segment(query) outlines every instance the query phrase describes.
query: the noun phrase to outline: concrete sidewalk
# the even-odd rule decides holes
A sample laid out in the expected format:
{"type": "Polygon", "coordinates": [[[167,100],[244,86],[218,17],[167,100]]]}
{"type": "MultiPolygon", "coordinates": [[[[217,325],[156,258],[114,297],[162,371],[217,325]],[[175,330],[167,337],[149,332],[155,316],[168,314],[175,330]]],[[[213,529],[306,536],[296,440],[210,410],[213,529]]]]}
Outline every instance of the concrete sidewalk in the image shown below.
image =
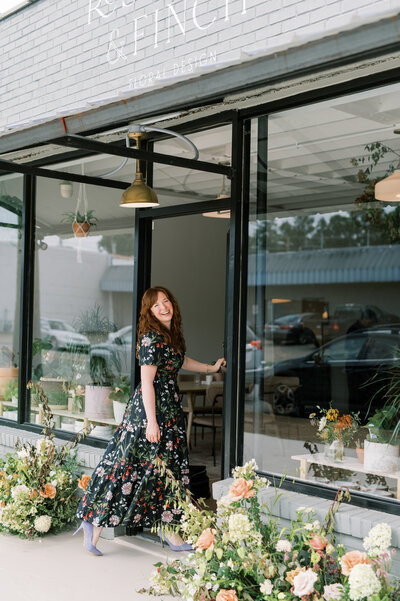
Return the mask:
{"type": "Polygon", "coordinates": [[[53,535],[32,541],[23,540],[13,536],[0,534],[0,601],[109,601],[127,599],[134,601],[155,601],[157,597],[137,593],[138,589],[148,586],[150,576],[157,561],[175,558],[183,555],[162,548],[159,544],[135,537],[123,537],[110,540],[101,539],[98,546],[105,555],[98,558],[83,549],[81,532],[75,537],[71,537],[72,531],[63,534],[53,535]]]}

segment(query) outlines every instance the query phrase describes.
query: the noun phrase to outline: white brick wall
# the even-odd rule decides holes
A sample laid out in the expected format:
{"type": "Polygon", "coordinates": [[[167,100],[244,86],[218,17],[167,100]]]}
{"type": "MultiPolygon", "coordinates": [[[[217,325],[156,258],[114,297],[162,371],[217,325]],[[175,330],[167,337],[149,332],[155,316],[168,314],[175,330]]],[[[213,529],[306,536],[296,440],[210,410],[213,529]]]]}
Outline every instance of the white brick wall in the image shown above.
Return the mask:
{"type": "Polygon", "coordinates": [[[400,0],[153,0],[134,0],[40,0],[34,4],[0,21],[0,127],[28,121],[34,118],[49,116],[68,108],[83,107],[88,100],[116,95],[138,85],[149,86],[149,73],[159,70],[163,76],[190,77],[190,72],[183,72],[180,64],[190,58],[194,63],[216,54],[218,63],[239,59],[241,50],[271,50],[282,45],[288,46],[311,37],[320,37],[347,27],[356,27],[367,20],[377,20],[381,17],[399,12],[400,0]],[[185,30],[185,36],[180,30],[169,5],[175,10],[185,30]],[[158,14],[158,43],[155,44],[155,10],[158,14]],[[135,46],[135,23],[137,24],[138,38],[135,46]],[[196,6],[197,26],[192,16],[196,6]],[[170,15],[170,28],[168,32],[168,11],[170,15]],[[226,20],[226,6],[230,12],[226,20]],[[116,48],[110,42],[112,35],[116,48]]]}

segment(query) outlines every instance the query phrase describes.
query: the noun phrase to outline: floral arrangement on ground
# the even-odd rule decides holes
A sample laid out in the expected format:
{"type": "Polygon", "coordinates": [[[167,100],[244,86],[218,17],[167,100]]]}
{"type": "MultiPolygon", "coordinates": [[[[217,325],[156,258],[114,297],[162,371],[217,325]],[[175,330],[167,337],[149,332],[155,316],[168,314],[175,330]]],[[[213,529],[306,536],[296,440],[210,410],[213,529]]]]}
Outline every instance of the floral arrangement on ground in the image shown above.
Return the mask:
{"type": "MultiPolygon", "coordinates": [[[[150,588],[139,591],[157,595],[171,594],[190,601],[400,601],[400,581],[390,581],[390,568],[394,552],[391,548],[391,528],[385,522],[375,526],[363,542],[363,550],[346,550],[343,545],[337,543],[334,533],[334,517],[343,500],[350,500],[348,490],[339,490],[322,524],[316,519],[312,508],[299,507],[295,521],[291,522],[290,527],[279,530],[277,520],[272,519],[270,508],[258,500],[260,490],[270,483],[256,474],[257,467],[254,460],[233,471],[234,481],[228,494],[218,501],[216,514],[189,499],[176,485],[177,498],[184,509],[180,531],[185,540],[192,544],[195,552],[170,563],[158,563],[151,579],[150,588]]],[[[167,473],[168,478],[173,478],[172,473],[167,473]]]]}
{"type": "Polygon", "coordinates": [[[54,421],[48,404],[48,400],[42,388],[38,385],[31,384],[43,408],[44,418],[43,437],[38,439],[35,444],[17,441],[15,453],[8,453],[4,459],[0,459],[0,531],[18,535],[24,538],[33,538],[51,532],[55,533],[69,526],[75,519],[75,514],[79,500],[78,489],[83,487],[80,477],[82,471],[73,449],[83,436],[79,434],[70,442],[58,448],[54,443],[54,421]]]}

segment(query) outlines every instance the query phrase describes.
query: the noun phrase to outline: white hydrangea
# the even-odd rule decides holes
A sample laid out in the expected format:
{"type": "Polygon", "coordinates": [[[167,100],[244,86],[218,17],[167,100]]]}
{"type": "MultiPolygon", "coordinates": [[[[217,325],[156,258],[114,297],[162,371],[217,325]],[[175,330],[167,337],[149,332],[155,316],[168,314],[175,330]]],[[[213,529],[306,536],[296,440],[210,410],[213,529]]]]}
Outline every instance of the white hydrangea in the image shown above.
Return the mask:
{"type": "Polygon", "coordinates": [[[233,513],[229,518],[229,534],[231,542],[238,542],[248,537],[252,529],[250,522],[247,516],[243,514],[237,513],[233,513]]]}
{"type": "Polygon", "coordinates": [[[273,587],[271,580],[267,579],[262,583],[260,585],[260,591],[265,595],[269,595],[272,593],[273,587]]]}
{"type": "Polygon", "coordinates": [[[246,477],[246,474],[247,476],[249,470],[253,472],[255,472],[259,469],[257,464],[254,458],[242,466],[239,466],[235,467],[232,471],[232,476],[236,479],[242,477],[246,477]]]}
{"type": "Polygon", "coordinates": [[[30,490],[26,485],[21,485],[16,486],[12,488],[11,493],[12,498],[16,500],[21,499],[19,500],[23,500],[29,494],[30,490]]]}
{"type": "Polygon", "coordinates": [[[357,564],[352,569],[349,576],[349,583],[350,587],[349,594],[351,601],[360,601],[363,599],[368,598],[374,594],[379,592],[381,588],[381,584],[370,564],[357,564]]]}
{"type": "Polygon", "coordinates": [[[319,425],[318,431],[321,432],[326,426],[327,422],[327,418],[325,416],[321,418],[319,425]]]}
{"type": "Polygon", "coordinates": [[[292,548],[292,546],[290,542],[282,539],[283,540],[278,540],[278,541],[275,548],[277,552],[291,552],[292,548]]]}
{"type": "Polygon", "coordinates": [[[39,532],[44,533],[48,532],[51,526],[52,520],[53,519],[49,516],[47,515],[43,515],[36,518],[34,524],[35,529],[39,532]]]}
{"type": "Polygon", "coordinates": [[[386,523],[379,523],[371,529],[367,537],[364,538],[363,545],[365,550],[370,554],[374,555],[378,555],[388,550],[388,549],[391,544],[391,527],[386,523]]]}
{"type": "Polygon", "coordinates": [[[29,451],[25,448],[20,449],[22,450],[17,451],[17,455],[19,459],[24,459],[28,457],[29,457],[29,451]]]}

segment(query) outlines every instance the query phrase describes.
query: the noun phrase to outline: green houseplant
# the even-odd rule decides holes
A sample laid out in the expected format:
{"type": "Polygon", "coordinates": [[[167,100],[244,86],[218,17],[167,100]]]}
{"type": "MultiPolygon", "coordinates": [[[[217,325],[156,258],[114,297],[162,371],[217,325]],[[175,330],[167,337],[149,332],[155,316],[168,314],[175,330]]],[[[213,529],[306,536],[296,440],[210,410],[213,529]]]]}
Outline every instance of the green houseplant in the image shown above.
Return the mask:
{"type": "Polygon", "coordinates": [[[95,211],[92,209],[83,214],[78,211],[65,213],[65,219],[62,221],[71,223],[74,234],[77,238],[81,237],[85,237],[89,232],[91,227],[96,227],[98,219],[94,215],[95,211]]]}
{"type": "Polygon", "coordinates": [[[386,370],[383,375],[375,375],[367,384],[375,382],[383,382],[383,385],[373,396],[370,403],[370,408],[373,401],[378,398],[384,401],[383,405],[377,408],[369,418],[366,426],[368,433],[365,443],[364,450],[364,464],[367,469],[374,471],[389,472],[397,471],[398,465],[400,434],[400,366],[396,361],[391,367],[386,370]]]}
{"type": "Polygon", "coordinates": [[[9,382],[18,379],[18,369],[17,365],[15,361],[15,354],[9,347],[3,346],[1,350],[0,357],[0,397],[3,397],[5,395],[9,382]]]}
{"type": "Polygon", "coordinates": [[[131,387],[130,383],[126,378],[122,377],[112,391],[108,397],[113,401],[113,409],[115,421],[119,424],[122,420],[126,407],[128,401],[131,393],[131,387]]]}

